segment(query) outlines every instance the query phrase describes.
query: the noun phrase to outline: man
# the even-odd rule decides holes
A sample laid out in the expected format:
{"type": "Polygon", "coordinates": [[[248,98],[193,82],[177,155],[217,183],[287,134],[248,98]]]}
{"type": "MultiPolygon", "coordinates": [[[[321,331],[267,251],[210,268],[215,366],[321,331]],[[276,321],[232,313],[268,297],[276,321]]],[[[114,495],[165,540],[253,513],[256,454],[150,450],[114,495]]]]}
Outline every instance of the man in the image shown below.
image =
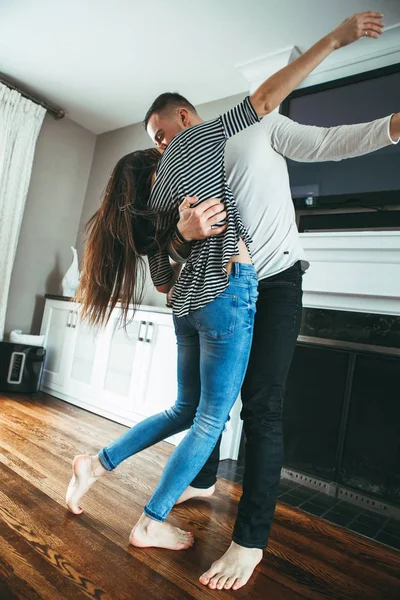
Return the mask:
{"type": "MultiPolygon", "coordinates": [[[[225,151],[225,162],[228,179],[244,223],[253,241],[251,251],[259,279],[259,295],[251,356],[242,392],[244,428],[247,440],[243,492],[230,548],[199,580],[213,589],[238,589],[248,581],[266,546],[275,508],[283,457],[282,408],[286,379],[300,326],[302,290],[302,270],[308,266],[298,237],[285,157],[300,161],[318,161],[337,160],[361,155],[398,141],[400,134],[400,113],[371,123],[326,129],[299,125],[274,112],[261,122],[228,141],[225,151]]],[[[190,252],[190,242],[223,233],[226,226],[217,226],[227,215],[217,198],[209,200],[194,208],[190,208],[196,199],[185,199],[180,208],[180,218],[173,246],[183,257],[190,252]]],[[[176,94],[163,94],[154,104],[157,108],[147,117],[147,131],[158,146],[164,148],[180,130],[202,122],[194,108],[187,100],[176,94]]],[[[219,442],[205,466],[179,501],[213,494],[219,455],[219,442]]]]}

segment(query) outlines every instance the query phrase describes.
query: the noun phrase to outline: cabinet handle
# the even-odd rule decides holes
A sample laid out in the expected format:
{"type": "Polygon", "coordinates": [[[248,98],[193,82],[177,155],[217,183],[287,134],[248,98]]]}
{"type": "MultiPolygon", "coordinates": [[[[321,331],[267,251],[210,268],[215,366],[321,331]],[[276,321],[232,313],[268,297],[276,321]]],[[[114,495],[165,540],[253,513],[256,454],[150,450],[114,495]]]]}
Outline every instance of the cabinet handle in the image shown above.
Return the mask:
{"type": "Polygon", "coordinates": [[[149,334],[148,336],[148,332],[153,332],[153,323],[151,322],[149,322],[148,325],[146,332],[146,341],[147,343],[151,343],[153,337],[153,333],[151,333],[151,337],[149,334]]]}
{"type": "Polygon", "coordinates": [[[65,326],[70,327],[71,327],[71,316],[73,313],[74,312],[70,310],[68,314],[67,321],[67,325],[65,326]]]}
{"type": "Polygon", "coordinates": [[[144,341],[144,337],[141,335],[142,327],[146,325],[146,323],[145,321],[141,321],[139,327],[138,332],[138,336],[137,340],[142,342],[144,341]]]}
{"type": "Polygon", "coordinates": [[[73,311],[72,324],[72,328],[76,328],[76,327],[78,320],[78,313],[77,311],[73,311]]]}

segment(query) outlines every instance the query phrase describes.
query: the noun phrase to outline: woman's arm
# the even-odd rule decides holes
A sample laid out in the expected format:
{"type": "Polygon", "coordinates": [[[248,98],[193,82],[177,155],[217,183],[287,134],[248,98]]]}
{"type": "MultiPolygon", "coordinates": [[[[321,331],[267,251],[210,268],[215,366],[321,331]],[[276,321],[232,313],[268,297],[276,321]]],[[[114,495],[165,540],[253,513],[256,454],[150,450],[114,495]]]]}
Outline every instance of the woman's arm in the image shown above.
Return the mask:
{"type": "Polygon", "coordinates": [[[348,18],[329,34],[320,40],[301,56],[291,63],[267,79],[250,97],[251,103],[260,118],[274,110],[325,58],[335,50],[347,45],[365,36],[376,38],[382,33],[384,25],[381,21],[382,13],[367,11],[348,18]]]}
{"type": "Polygon", "coordinates": [[[165,284],[156,286],[157,291],[161,292],[159,293],[167,294],[174,285],[178,278],[179,278],[180,272],[182,268],[182,264],[179,264],[173,261],[171,261],[171,268],[172,274],[170,280],[165,284]]]}
{"type": "Polygon", "coordinates": [[[171,239],[168,246],[168,253],[171,259],[175,262],[180,264],[184,264],[187,260],[190,254],[191,248],[191,242],[185,243],[186,244],[177,243],[175,239],[171,239]]]}

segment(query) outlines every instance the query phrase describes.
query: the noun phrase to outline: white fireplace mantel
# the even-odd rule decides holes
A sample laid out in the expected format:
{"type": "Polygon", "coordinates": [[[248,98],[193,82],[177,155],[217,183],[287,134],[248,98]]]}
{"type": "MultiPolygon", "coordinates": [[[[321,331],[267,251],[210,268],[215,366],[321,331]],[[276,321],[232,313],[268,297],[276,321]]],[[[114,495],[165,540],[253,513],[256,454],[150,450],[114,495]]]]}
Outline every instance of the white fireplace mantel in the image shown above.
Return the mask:
{"type": "Polygon", "coordinates": [[[400,231],[363,231],[361,232],[320,232],[300,234],[302,245],[311,264],[303,279],[303,288],[304,292],[303,303],[305,307],[396,315],[400,315],[400,231]]]}
{"type": "MultiPolygon", "coordinates": [[[[400,231],[355,231],[351,232],[320,232],[300,234],[302,245],[310,262],[310,266],[303,278],[303,303],[304,307],[394,315],[400,316],[400,231]]],[[[242,430],[242,423],[240,419],[240,403],[237,402],[231,414],[231,419],[227,426],[228,432],[223,438],[221,449],[221,456],[237,460],[242,430]]]]}

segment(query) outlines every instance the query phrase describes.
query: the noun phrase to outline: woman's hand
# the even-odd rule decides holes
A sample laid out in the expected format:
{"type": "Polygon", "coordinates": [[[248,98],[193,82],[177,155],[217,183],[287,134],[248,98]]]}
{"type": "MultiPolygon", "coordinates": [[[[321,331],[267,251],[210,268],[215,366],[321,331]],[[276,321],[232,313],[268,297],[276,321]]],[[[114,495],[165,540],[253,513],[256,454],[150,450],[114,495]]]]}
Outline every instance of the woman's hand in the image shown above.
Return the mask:
{"type": "Polygon", "coordinates": [[[336,50],[352,43],[363,37],[378,38],[383,32],[384,25],[381,19],[382,19],[383,15],[377,12],[367,11],[366,12],[355,14],[345,20],[328,35],[332,37],[336,50]]]}

